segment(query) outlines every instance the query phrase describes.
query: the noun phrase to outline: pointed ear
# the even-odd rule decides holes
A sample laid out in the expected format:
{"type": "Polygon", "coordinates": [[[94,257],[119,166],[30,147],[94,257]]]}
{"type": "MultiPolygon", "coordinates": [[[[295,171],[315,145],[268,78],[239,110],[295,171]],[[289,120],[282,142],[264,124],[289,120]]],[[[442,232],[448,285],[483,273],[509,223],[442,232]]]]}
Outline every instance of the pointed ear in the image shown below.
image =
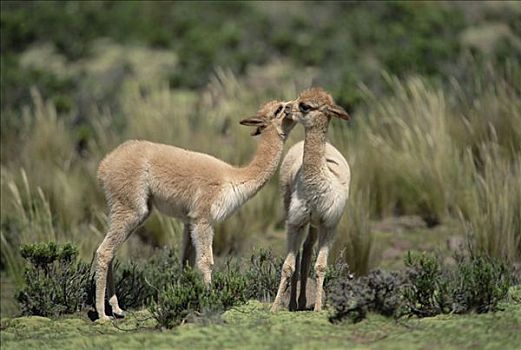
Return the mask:
{"type": "Polygon", "coordinates": [[[333,105],[328,107],[328,111],[333,115],[341,119],[348,120],[351,118],[347,112],[341,107],[335,104],[333,105]]]}
{"type": "Polygon", "coordinates": [[[252,126],[259,126],[264,124],[264,121],[261,119],[255,116],[252,117],[244,119],[239,122],[241,125],[252,126]]]}

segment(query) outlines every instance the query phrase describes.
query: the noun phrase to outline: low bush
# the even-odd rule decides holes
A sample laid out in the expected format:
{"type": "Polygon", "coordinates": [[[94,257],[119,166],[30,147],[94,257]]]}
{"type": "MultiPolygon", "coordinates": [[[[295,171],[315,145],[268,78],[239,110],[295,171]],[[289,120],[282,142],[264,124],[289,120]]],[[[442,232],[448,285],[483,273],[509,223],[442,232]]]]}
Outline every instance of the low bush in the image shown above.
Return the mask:
{"type": "Polygon", "coordinates": [[[245,273],[245,275],[248,281],[247,290],[248,299],[256,299],[264,302],[273,300],[277,292],[281,269],[283,262],[283,258],[274,256],[270,250],[264,249],[260,249],[255,251],[254,251],[250,257],[250,264],[245,273]]]}
{"type": "Polygon", "coordinates": [[[20,305],[22,315],[54,316],[76,312],[85,307],[86,303],[89,285],[91,278],[89,264],[77,261],[78,249],[70,244],[60,246],[52,242],[26,245],[21,248],[21,254],[26,262],[24,277],[25,285],[17,295],[17,299],[20,305]]]}
{"type": "Polygon", "coordinates": [[[410,251],[405,258],[406,272],[407,283],[403,291],[404,300],[407,310],[406,312],[417,316],[424,317],[433,316],[442,312],[449,301],[447,299],[448,279],[442,270],[441,261],[437,256],[426,254],[412,254],[410,251]]]}
{"type": "Polygon", "coordinates": [[[457,265],[453,267],[445,266],[436,255],[410,253],[405,257],[406,270],[401,272],[388,272],[381,270],[372,271],[368,275],[352,280],[344,278],[338,280],[330,289],[328,300],[334,311],[329,319],[333,322],[347,320],[358,322],[364,319],[369,311],[388,316],[400,317],[407,316],[427,317],[445,313],[489,312],[498,310],[500,301],[506,298],[513,281],[511,272],[505,263],[485,256],[456,257],[457,265]]]}
{"type": "Polygon", "coordinates": [[[212,284],[210,288],[206,288],[203,282],[201,275],[196,271],[186,267],[178,277],[170,283],[166,284],[161,290],[157,290],[156,296],[153,300],[149,309],[161,328],[172,328],[187,320],[200,318],[202,316],[226,310],[233,306],[243,304],[248,300],[247,295],[247,278],[241,274],[237,265],[227,263],[223,272],[219,271],[214,274],[212,284]]]}
{"type": "Polygon", "coordinates": [[[481,313],[497,310],[499,301],[503,300],[507,295],[512,282],[511,272],[506,265],[497,260],[486,258],[478,255],[467,260],[461,259],[458,263],[456,276],[453,289],[453,299],[454,306],[452,311],[459,313],[474,311],[481,313]]]}
{"type": "Polygon", "coordinates": [[[396,314],[401,304],[401,289],[403,286],[402,276],[396,272],[389,272],[379,269],[370,272],[367,276],[360,277],[354,280],[344,279],[340,279],[328,295],[329,302],[334,308],[334,314],[330,316],[330,321],[335,322],[348,319],[354,323],[358,322],[364,319],[369,311],[376,312],[388,316],[392,316],[396,314]]]}
{"type": "Polygon", "coordinates": [[[176,280],[182,274],[181,265],[178,258],[171,249],[164,248],[158,251],[156,255],[146,262],[137,263],[133,262],[118,264],[115,267],[115,274],[116,292],[120,306],[124,309],[134,309],[146,306],[156,294],[156,291],[164,288],[166,284],[176,280]]]}
{"type": "MultiPolygon", "coordinates": [[[[249,298],[268,299],[274,296],[279,277],[282,261],[267,250],[261,250],[252,254],[251,258],[252,266],[243,271],[237,262],[228,261],[214,272],[211,288],[206,288],[198,271],[189,268],[183,269],[176,254],[170,249],[162,249],[152,258],[146,262],[114,263],[116,292],[120,305],[125,309],[136,309],[148,306],[160,327],[171,328],[190,318],[198,318],[202,315],[219,313],[233,306],[245,303],[249,298]]],[[[26,245],[21,248],[21,255],[26,261],[24,286],[18,295],[22,315],[56,316],[73,313],[95,304],[95,280],[89,264],[78,261],[78,249],[70,244],[60,246],[53,242],[26,245]]]]}

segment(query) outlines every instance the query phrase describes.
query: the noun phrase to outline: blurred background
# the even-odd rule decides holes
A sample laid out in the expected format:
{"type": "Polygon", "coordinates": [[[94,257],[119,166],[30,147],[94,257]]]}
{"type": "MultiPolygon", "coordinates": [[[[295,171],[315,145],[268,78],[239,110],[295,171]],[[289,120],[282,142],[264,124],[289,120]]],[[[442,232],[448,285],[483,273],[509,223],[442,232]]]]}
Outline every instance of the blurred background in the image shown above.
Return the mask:
{"type": "MultiPolygon", "coordinates": [[[[100,158],[126,139],[140,138],[206,152],[236,165],[247,163],[256,148],[255,138],[237,121],[254,113],[260,104],[270,99],[293,99],[303,89],[315,85],[323,86],[354,117],[350,123],[332,120],[329,139],[349,160],[352,171],[351,195],[330,261],[344,258],[359,275],[376,266],[399,267],[407,249],[432,250],[448,257],[456,250],[478,251],[518,265],[521,253],[521,2],[312,2],[259,2],[1,1],[1,245],[2,295],[8,295],[22,273],[19,245],[37,241],[74,242],[80,249],[83,259],[89,261],[106,232],[107,210],[95,177],[100,158]]],[[[278,255],[285,251],[285,236],[277,176],[236,214],[217,228],[213,249],[219,257],[248,255],[253,247],[269,247],[278,255]]],[[[118,253],[118,259],[146,259],[160,246],[180,247],[180,226],[177,221],[154,214],[118,253]]],[[[301,126],[295,127],[286,149],[304,137],[301,126]]]]}

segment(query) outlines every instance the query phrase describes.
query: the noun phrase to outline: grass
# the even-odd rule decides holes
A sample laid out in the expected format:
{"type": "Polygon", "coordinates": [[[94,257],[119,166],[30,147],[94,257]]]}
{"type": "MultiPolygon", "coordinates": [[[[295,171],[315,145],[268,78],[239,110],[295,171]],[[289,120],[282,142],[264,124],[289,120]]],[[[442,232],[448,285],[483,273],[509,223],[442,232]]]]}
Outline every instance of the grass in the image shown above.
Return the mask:
{"type": "Polygon", "coordinates": [[[26,317],[2,320],[1,337],[3,349],[37,348],[46,349],[85,349],[89,348],[120,349],[157,348],[182,349],[186,348],[197,349],[324,349],[354,348],[359,349],[418,349],[433,348],[456,349],[515,349],[521,341],[521,295],[519,287],[511,290],[511,301],[502,305],[503,311],[478,315],[472,314],[464,316],[447,315],[430,318],[394,320],[371,314],[368,319],[356,324],[331,324],[328,320],[328,312],[291,312],[283,311],[275,314],[269,313],[269,305],[251,301],[246,305],[229,310],[219,319],[215,319],[208,324],[186,324],[170,331],[156,331],[154,323],[146,312],[136,312],[121,322],[100,324],[91,322],[81,315],[55,320],[39,317],[26,317]]]}
{"type": "MultiPolygon", "coordinates": [[[[508,72],[488,71],[491,79],[487,86],[480,81],[478,72],[474,73],[475,82],[466,89],[455,79],[449,87],[436,86],[421,78],[398,79],[386,76],[393,93],[386,97],[378,97],[369,90],[361,88],[365,98],[350,127],[333,120],[331,127],[331,141],[348,158],[353,174],[348,211],[341,223],[332,259],[342,251],[353,270],[363,274],[376,264],[373,246],[374,238],[368,225],[368,220],[394,215],[419,215],[431,226],[460,219],[457,234],[468,235],[478,250],[513,261],[521,259],[521,232],[519,190],[521,152],[520,106],[515,83],[521,72],[518,64],[513,63],[508,72]]],[[[33,90],[32,105],[24,111],[18,137],[2,138],[2,246],[2,261],[19,271],[16,246],[36,241],[71,241],[80,248],[81,256],[88,261],[106,230],[106,205],[95,178],[98,163],[105,154],[126,139],[141,138],[209,153],[234,164],[246,164],[255,148],[255,141],[236,120],[255,112],[261,102],[273,98],[292,99],[301,88],[310,84],[309,77],[285,80],[288,74],[298,77],[298,68],[282,65],[264,67],[264,83],[259,83],[258,70],[240,77],[225,69],[219,69],[204,90],[199,92],[170,88],[164,77],[149,83],[139,82],[139,62],[130,61],[131,77],[122,81],[115,98],[117,109],[88,105],[91,112],[89,122],[80,128],[74,125],[74,112],[59,112],[54,103],[33,90]],[[271,94],[273,84],[278,81],[278,96],[271,94]]],[[[282,215],[277,183],[274,178],[263,190],[216,230],[214,251],[219,255],[240,254],[255,240],[278,228],[282,215]]],[[[120,257],[130,257],[143,239],[156,246],[179,244],[180,226],[170,219],[154,217],[119,251],[120,257]]],[[[87,72],[112,71],[114,62],[108,58],[121,48],[105,44],[105,49],[82,63],[87,72]]],[[[288,141],[288,146],[302,138],[302,130],[297,126],[288,141]]],[[[74,70],[72,62],[65,70],[74,70]]]]}

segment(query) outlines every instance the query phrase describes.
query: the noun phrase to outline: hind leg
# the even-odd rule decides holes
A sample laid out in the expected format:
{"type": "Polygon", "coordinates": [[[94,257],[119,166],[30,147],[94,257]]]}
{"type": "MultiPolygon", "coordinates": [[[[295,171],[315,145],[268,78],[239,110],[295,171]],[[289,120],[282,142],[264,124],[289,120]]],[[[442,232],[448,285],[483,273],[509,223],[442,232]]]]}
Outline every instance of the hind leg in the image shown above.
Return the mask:
{"type": "Polygon", "coordinates": [[[298,310],[305,310],[306,308],[307,300],[306,296],[307,282],[308,277],[310,268],[312,255],[313,251],[313,247],[316,241],[317,237],[317,231],[315,227],[310,226],[308,236],[303,246],[302,253],[300,276],[300,293],[298,301],[298,310]]]}
{"type": "Polygon", "coordinates": [[[182,252],[181,261],[182,267],[188,266],[193,267],[195,264],[195,255],[194,246],[192,240],[191,233],[193,225],[189,223],[184,223],[183,235],[182,252]]]}
{"type": "Polygon", "coordinates": [[[296,272],[296,257],[299,249],[305,236],[304,234],[306,225],[296,225],[288,224],[287,242],[288,244],[288,252],[282,268],[280,281],[276,297],[272,305],[271,310],[273,312],[277,311],[282,306],[282,297],[288,286],[291,276],[296,272]]]}
{"type": "Polygon", "coordinates": [[[116,314],[123,315],[123,310],[119,307],[116,295],[112,270],[112,261],[117,250],[128,237],[146,218],[149,212],[148,208],[140,213],[134,209],[129,208],[121,205],[114,206],[111,211],[109,229],[107,235],[96,251],[96,308],[99,319],[105,320],[110,319],[105,313],[105,289],[108,288],[109,303],[116,314]]]}
{"type": "Polygon", "coordinates": [[[296,311],[297,309],[297,286],[299,278],[299,268],[301,260],[301,256],[299,251],[296,256],[295,271],[291,277],[290,288],[290,296],[289,303],[288,307],[289,311],[296,311]]]}

